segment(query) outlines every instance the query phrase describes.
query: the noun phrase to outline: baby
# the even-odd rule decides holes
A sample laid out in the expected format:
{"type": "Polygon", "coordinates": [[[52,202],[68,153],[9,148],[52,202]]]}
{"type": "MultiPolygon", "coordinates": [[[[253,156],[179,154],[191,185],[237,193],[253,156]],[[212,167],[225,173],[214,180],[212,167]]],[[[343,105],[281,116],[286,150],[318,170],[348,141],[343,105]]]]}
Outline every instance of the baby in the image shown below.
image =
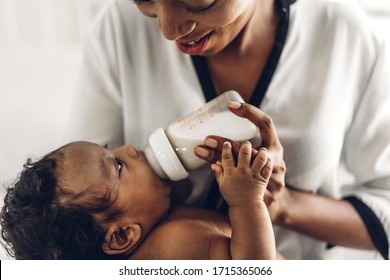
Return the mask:
{"type": "Polygon", "coordinates": [[[7,190],[1,214],[1,220],[3,243],[9,254],[17,259],[219,259],[276,259],[275,244],[271,221],[263,197],[273,168],[267,150],[263,148],[253,154],[250,142],[243,142],[237,156],[233,155],[230,142],[226,142],[222,149],[221,161],[211,166],[219,183],[220,191],[229,206],[229,219],[218,214],[205,210],[181,206],[171,205],[170,188],[166,181],[159,179],[149,166],[143,153],[128,145],[115,149],[110,149],[87,142],[75,142],[64,146],[48,154],[35,163],[27,162],[17,182],[7,190]]]}

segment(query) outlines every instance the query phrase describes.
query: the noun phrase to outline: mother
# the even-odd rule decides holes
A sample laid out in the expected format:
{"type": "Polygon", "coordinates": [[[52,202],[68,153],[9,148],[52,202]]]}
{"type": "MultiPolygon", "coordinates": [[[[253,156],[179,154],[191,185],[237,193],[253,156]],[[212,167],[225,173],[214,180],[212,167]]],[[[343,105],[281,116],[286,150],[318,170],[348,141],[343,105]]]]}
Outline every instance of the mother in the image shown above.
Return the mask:
{"type": "MultiPolygon", "coordinates": [[[[276,166],[270,187],[270,210],[275,224],[282,227],[276,230],[278,250],[288,259],[305,259],[344,258],[335,254],[332,245],[337,245],[378,250],[385,259],[389,257],[390,215],[390,123],[389,61],[382,40],[373,35],[359,8],[340,0],[137,0],[133,6],[126,0],[112,0],[102,10],[88,29],[77,97],[66,141],[85,140],[116,146],[126,143],[135,144],[136,148],[144,148],[151,133],[157,128],[166,126],[179,117],[192,111],[222,92],[232,89],[240,92],[245,101],[262,110],[249,109],[246,104],[235,112],[247,116],[261,128],[263,143],[271,152],[276,166]],[[350,176],[350,182],[343,181],[340,175],[341,166],[350,176]]],[[[209,189],[211,174],[206,167],[192,172],[190,178],[182,183],[190,187],[186,200],[187,204],[203,205],[209,189]]]]}

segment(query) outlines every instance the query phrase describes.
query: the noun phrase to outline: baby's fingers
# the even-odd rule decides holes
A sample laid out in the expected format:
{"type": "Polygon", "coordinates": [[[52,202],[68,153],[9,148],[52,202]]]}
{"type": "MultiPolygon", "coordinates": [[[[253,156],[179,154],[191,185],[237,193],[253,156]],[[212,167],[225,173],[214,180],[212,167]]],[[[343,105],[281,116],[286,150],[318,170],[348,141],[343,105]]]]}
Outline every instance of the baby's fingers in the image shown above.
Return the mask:
{"type": "Polygon", "coordinates": [[[221,165],[219,164],[212,164],[211,167],[214,173],[216,179],[219,184],[220,184],[220,180],[223,174],[223,169],[221,165]]]}
{"type": "Polygon", "coordinates": [[[273,164],[271,158],[268,158],[268,159],[265,166],[263,168],[261,172],[261,175],[264,179],[269,180],[272,174],[273,168],[273,164]]]}
{"type": "Polygon", "coordinates": [[[222,166],[224,170],[224,172],[226,172],[234,168],[235,168],[235,161],[231,149],[232,147],[230,142],[226,141],[223,145],[222,150],[222,166]]]}
{"type": "Polygon", "coordinates": [[[255,160],[254,160],[252,165],[252,169],[260,173],[263,178],[268,179],[269,179],[272,173],[272,162],[270,158],[269,157],[267,149],[263,148],[261,148],[256,156],[255,160]]]}
{"type": "Polygon", "coordinates": [[[250,166],[252,154],[252,146],[250,142],[248,141],[244,141],[241,146],[240,150],[239,150],[237,167],[242,168],[247,168],[250,166]]]}

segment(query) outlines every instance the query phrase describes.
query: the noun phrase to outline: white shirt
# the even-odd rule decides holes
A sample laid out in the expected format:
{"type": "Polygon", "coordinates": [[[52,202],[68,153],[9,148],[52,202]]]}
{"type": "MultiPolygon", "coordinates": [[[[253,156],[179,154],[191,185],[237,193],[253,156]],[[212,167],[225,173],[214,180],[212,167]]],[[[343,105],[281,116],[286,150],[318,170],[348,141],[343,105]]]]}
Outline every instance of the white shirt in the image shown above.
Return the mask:
{"type": "MultiPolygon", "coordinates": [[[[390,237],[390,119],[389,58],[382,40],[370,30],[361,11],[351,2],[336,0],[299,0],[290,7],[290,22],[286,42],[276,70],[260,107],[265,112],[272,117],[285,152],[285,159],[287,167],[286,183],[304,191],[316,193],[338,199],[347,196],[355,196],[371,209],[380,222],[389,241],[390,237]],[[348,172],[348,182],[344,179],[348,172]]],[[[145,148],[150,134],[159,127],[165,127],[178,118],[202,106],[206,102],[190,56],[180,53],[174,42],[165,40],[158,30],[155,19],[147,18],[125,0],[115,0],[107,4],[88,29],[76,102],[67,140],[87,140],[116,147],[126,142],[140,149],[145,148]]],[[[287,259],[312,259],[343,258],[342,253],[335,255],[321,242],[284,229],[275,228],[278,249],[287,259]]],[[[192,172],[189,181],[192,186],[189,204],[201,205],[202,201],[199,197],[212,177],[208,166],[192,172]]]]}

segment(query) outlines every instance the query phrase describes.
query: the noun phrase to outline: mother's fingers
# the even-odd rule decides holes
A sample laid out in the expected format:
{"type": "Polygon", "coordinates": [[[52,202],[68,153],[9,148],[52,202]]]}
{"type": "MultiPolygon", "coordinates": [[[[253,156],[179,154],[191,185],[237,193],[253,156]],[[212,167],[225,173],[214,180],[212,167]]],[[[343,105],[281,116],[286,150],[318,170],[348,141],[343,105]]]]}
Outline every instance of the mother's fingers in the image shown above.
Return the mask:
{"type": "Polygon", "coordinates": [[[221,157],[223,148],[223,144],[226,142],[230,142],[233,155],[237,154],[240,148],[240,144],[234,141],[232,141],[226,138],[218,136],[208,136],[204,141],[204,145],[199,145],[195,147],[194,152],[198,157],[203,159],[210,163],[214,163],[221,160],[221,157]]]}
{"type": "Polygon", "coordinates": [[[207,147],[221,151],[222,151],[223,145],[226,142],[230,142],[232,146],[233,153],[237,154],[239,150],[241,145],[239,142],[233,141],[227,138],[225,138],[220,136],[210,135],[205,138],[204,143],[207,147]]]}
{"type": "MultiPolygon", "coordinates": [[[[237,158],[241,145],[241,143],[222,137],[218,136],[211,135],[207,137],[204,142],[204,145],[199,145],[195,147],[194,152],[198,157],[203,159],[210,163],[214,163],[221,160],[221,153],[224,142],[230,142],[232,149],[233,157],[237,158]]],[[[252,149],[252,156],[251,161],[255,157],[258,152],[256,149],[252,149]]]]}
{"type": "Polygon", "coordinates": [[[211,164],[216,163],[216,162],[221,160],[221,151],[220,151],[213,149],[212,149],[205,145],[199,145],[195,147],[194,152],[196,156],[206,161],[211,164]]]}
{"type": "Polygon", "coordinates": [[[258,108],[250,104],[234,102],[229,102],[229,109],[235,114],[241,117],[246,118],[256,125],[260,131],[262,146],[267,147],[273,146],[274,144],[279,142],[276,130],[271,117],[266,114],[258,108]]]}

